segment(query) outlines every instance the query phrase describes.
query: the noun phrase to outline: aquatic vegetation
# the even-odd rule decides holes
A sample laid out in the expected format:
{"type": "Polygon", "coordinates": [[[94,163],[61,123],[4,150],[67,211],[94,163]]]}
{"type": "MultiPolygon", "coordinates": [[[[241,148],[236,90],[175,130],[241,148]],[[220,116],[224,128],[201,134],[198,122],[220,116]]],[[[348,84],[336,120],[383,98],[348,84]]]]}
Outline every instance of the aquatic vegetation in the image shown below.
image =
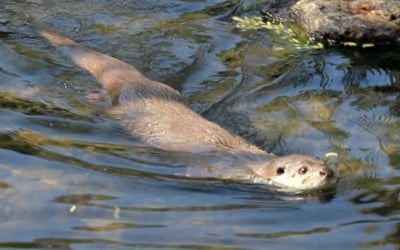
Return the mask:
{"type": "MultiPolygon", "coordinates": [[[[279,19],[274,19],[270,21],[266,20],[259,16],[249,17],[244,17],[242,18],[235,16],[231,18],[236,22],[236,28],[243,31],[265,29],[273,32],[281,39],[290,42],[297,49],[321,49],[325,47],[322,42],[314,42],[307,39],[303,32],[300,28],[293,24],[289,24],[283,20],[279,19]]],[[[350,41],[346,41],[344,42],[339,43],[347,47],[355,47],[368,48],[376,46],[374,43],[358,43],[350,41]]]]}
{"type": "Polygon", "coordinates": [[[236,28],[244,31],[251,30],[265,29],[274,32],[280,39],[285,40],[291,43],[297,49],[319,49],[324,48],[323,44],[319,42],[315,43],[308,40],[303,37],[305,36],[301,34],[301,31],[295,30],[294,25],[290,25],[286,23],[273,20],[271,21],[265,20],[261,17],[257,16],[253,17],[246,17],[242,18],[235,16],[231,18],[236,22],[236,28]]]}

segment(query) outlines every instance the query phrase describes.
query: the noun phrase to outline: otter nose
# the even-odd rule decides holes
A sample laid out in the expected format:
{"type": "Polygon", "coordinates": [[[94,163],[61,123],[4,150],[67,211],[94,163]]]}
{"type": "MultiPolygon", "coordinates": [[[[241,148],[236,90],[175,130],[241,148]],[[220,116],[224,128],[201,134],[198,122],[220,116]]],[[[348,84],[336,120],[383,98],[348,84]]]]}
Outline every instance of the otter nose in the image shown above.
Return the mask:
{"type": "Polygon", "coordinates": [[[333,178],[334,176],[334,171],[332,169],[328,168],[324,168],[324,169],[320,171],[320,176],[325,176],[327,178],[333,178]]]}

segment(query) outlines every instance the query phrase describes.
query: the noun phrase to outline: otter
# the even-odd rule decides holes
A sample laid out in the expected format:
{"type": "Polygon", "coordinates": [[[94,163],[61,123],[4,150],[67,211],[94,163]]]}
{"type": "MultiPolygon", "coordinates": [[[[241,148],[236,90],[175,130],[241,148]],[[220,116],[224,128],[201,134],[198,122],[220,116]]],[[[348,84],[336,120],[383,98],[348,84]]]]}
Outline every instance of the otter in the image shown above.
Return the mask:
{"type": "Polygon", "coordinates": [[[321,160],[310,156],[297,154],[285,156],[278,156],[264,151],[241,138],[232,134],[215,123],[207,120],[192,110],[184,101],[180,93],[167,85],[147,78],[134,67],[120,60],[85,47],[74,41],[54,32],[45,30],[39,30],[40,34],[59,50],[76,64],[87,71],[101,83],[104,93],[90,96],[94,100],[106,98],[108,104],[105,111],[109,116],[117,120],[127,131],[147,144],[154,147],[169,151],[182,152],[205,155],[206,160],[194,160],[193,164],[188,167],[188,176],[209,177],[270,184],[276,186],[299,190],[318,188],[332,182],[334,178],[334,171],[321,160]]]}

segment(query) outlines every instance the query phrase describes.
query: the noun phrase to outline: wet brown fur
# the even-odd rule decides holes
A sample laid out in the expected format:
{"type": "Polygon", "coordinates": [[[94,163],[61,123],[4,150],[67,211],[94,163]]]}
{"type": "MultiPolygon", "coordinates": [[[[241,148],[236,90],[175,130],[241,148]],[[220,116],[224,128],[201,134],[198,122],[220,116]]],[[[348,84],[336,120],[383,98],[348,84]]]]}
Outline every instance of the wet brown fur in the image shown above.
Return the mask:
{"type": "Polygon", "coordinates": [[[108,113],[119,120],[128,130],[141,139],[153,146],[168,150],[194,152],[201,152],[222,149],[226,150],[256,152],[263,152],[256,147],[233,135],[216,124],[205,119],[190,109],[184,102],[179,92],[164,84],[149,79],[144,76],[134,67],[119,60],[84,47],[69,39],[48,31],[41,31],[41,35],[59,48],[78,65],[88,71],[100,82],[111,98],[112,106],[108,113]]]}
{"type": "MultiPolygon", "coordinates": [[[[112,104],[107,113],[118,120],[131,133],[150,145],[166,150],[195,153],[206,152],[213,154],[213,164],[226,172],[222,173],[216,170],[210,175],[219,177],[230,176],[242,179],[250,179],[256,176],[267,179],[276,175],[276,169],[279,165],[279,158],[262,150],[239,137],[233,135],[229,132],[216,124],[205,119],[196,113],[187,106],[179,92],[164,84],[148,79],[134,67],[119,60],[87,48],[69,39],[55,33],[47,31],[40,31],[40,34],[48,40],[78,65],[86,70],[98,80],[106,91],[112,104]],[[227,166],[236,168],[229,170],[227,166]]],[[[317,172],[327,168],[321,161],[309,156],[301,155],[293,155],[297,162],[303,160],[312,159],[310,168],[316,166],[317,172]]]]}

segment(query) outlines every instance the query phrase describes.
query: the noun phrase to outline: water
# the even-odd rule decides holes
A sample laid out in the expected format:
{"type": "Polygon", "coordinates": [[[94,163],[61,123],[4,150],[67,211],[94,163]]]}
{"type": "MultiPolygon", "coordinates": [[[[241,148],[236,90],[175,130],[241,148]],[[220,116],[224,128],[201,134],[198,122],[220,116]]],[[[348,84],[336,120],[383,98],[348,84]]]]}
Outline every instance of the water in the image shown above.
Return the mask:
{"type": "Polygon", "coordinates": [[[238,31],[229,17],[236,15],[255,15],[259,1],[97,1],[6,1],[0,2],[0,231],[0,248],[75,249],[358,249],[362,248],[399,249],[400,243],[400,114],[399,110],[400,48],[382,47],[364,49],[333,47],[322,50],[296,49],[269,31],[238,31]],[[268,151],[279,154],[300,153],[322,156],[329,152],[338,153],[338,172],[340,181],[336,189],[305,194],[287,194],[265,186],[212,180],[190,179],[177,175],[183,168],[175,159],[182,156],[147,147],[125,132],[116,122],[104,115],[101,109],[86,99],[86,95],[100,88],[93,79],[62,56],[45,41],[22,24],[27,14],[38,23],[48,26],[86,45],[135,65],[149,77],[165,82],[181,91],[193,109],[268,151]]]}

